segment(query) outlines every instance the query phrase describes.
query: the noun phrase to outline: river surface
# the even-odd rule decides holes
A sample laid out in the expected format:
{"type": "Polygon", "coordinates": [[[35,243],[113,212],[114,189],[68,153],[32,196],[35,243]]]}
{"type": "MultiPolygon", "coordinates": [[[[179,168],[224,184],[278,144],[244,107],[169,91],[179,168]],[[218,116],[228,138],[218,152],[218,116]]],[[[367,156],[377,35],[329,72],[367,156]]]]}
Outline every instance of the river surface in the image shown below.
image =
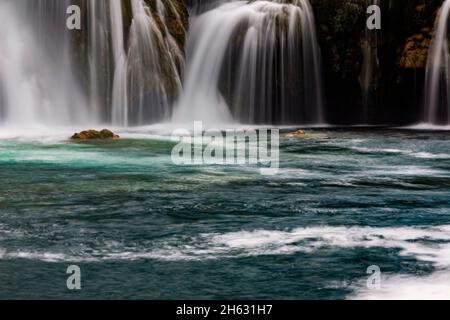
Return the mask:
{"type": "Polygon", "coordinates": [[[0,141],[0,298],[64,299],[321,299],[412,298],[450,298],[450,132],[361,128],[357,129],[313,129],[307,138],[281,138],[279,173],[273,176],[263,176],[257,167],[241,166],[175,166],[169,157],[174,144],[167,136],[150,131],[119,131],[122,139],[117,141],[74,143],[59,137],[19,137],[3,135],[0,141]],[[72,264],[79,265],[82,273],[82,290],[70,292],[66,286],[66,268],[72,264]],[[381,271],[381,289],[370,289],[367,285],[369,266],[378,266],[381,271]]]}

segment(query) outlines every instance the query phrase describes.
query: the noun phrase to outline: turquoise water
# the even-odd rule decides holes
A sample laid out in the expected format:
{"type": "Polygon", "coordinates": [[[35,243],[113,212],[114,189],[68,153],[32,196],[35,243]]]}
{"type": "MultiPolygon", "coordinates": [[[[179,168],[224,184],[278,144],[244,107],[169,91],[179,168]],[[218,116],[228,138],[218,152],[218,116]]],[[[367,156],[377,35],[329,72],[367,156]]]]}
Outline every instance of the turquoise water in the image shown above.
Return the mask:
{"type": "Polygon", "coordinates": [[[28,138],[0,139],[0,298],[205,299],[310,299],[394,297],[410,295],[417,297],[450,297],[450,134],[446,132],[376,129],[316,129],[309,138],[281,138],[280,173],[274,176],[261,176],[257,167],[192,166],[173,166],[169,155],[174,144],[164,136],[121,134],[124,138],[119,141],[76,143],[55,139],[39,141],[28,138]],[[73,263],[81,267],[82,273],[82,290],[73,292],[66,288],[66,268],[73,263]],[[382,290],[368,290],[366,269],[377,264],[382,270],[382,290]]]}

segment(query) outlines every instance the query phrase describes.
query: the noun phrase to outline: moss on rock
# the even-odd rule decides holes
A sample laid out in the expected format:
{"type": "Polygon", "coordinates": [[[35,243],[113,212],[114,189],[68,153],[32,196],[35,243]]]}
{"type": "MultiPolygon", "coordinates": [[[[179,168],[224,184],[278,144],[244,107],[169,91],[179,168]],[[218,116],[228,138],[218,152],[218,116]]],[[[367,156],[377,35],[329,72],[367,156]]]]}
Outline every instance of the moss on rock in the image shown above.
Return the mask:
{"type": "Polygon", "coordinates": [[[399,64],[401,68],[413,69],[424,68],[426,67],[428,52],[432,37],[432,33],[429,28],[424,28],[421,33],[412,36],[407,39],[403,49],[399,64]]]}

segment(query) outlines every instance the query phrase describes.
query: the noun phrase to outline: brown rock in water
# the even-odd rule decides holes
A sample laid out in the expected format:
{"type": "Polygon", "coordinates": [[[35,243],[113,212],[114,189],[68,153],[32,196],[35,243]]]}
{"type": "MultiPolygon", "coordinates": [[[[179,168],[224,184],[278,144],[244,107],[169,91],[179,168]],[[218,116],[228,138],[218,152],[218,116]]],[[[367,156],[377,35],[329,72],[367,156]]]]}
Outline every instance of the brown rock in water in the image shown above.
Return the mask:
{"type": "Polygon", "coordinates": [[[307,133],[303,130],[298,130],[287,134],[286,136],[290,138],[304,137],[306,134],[307,133]]]}
{"type": "Polygon", "coordinates": [[[115,139],[119,138],[119,136],[114,134],[113,132],[107,129],[104,129],[100,131],[94,130],[89,130],[83,131],[79,133],[75,133],[71,138],[73,140],[102,140],[115,139]]]}

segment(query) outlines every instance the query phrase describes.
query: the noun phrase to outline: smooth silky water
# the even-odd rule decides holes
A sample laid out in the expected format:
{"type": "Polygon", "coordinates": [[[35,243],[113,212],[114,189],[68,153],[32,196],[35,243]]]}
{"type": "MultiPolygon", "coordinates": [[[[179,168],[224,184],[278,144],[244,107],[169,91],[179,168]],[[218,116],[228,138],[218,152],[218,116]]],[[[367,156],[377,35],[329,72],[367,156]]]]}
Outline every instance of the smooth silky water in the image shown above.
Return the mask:
{"type": "Polygon", "coordinates": [[[118,131],[124,138],[118,141],[74,143],[64,140],[63,136],[50,138],[5,138],[0,140],[0,298],[149,298],[156,299],[193,298],[347,298],[396,297],[407,288],[410,297],[448,297],[450,274],[450,140],[448,132],[376,129],[314,129],[308,138],[287,138],[282,135],[279,173],[274,176],[261,176],[257,167],[219,166],[174,166],[169,155],[174,144],[169,137],[148,129],[118,131]],[[71,263],[82,267],[82,291],[72,293],[66,289],[66,269],[71,263]],[[369,265],[379,265],[383,272],[383,291],[366,291],[367,269],[369,265]],[[411,286],[420,286],[420,290],[411,290],[411,286]]]}

